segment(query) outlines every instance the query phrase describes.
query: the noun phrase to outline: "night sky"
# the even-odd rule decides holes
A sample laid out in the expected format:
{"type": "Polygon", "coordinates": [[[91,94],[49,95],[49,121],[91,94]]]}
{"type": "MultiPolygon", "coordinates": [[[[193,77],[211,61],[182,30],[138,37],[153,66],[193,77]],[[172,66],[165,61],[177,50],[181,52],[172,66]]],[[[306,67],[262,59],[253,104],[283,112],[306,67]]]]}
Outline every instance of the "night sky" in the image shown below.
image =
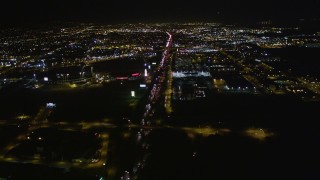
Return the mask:
{"type": "Polygon", "coordinates": [[[1,23],[34,22],[60,21],[79,20],[97,21],[109,23],[138,22],[155,22],[160,21],[164,22],[181,21],[193,21],[197,20],[212,21],[217,19],[233,21],[278,19],[283,20],[289,19],[312,18],[319,18],[320,0],[270,0],[266,1],[238,0],[191,0],[192,3],[181,0],[155,0],[151,1],[139,0],[51,0],[44,0],[40,3],[39,0],[5,0],[6,2],[1,2],[0,9],[0,16],[1,23]]]}

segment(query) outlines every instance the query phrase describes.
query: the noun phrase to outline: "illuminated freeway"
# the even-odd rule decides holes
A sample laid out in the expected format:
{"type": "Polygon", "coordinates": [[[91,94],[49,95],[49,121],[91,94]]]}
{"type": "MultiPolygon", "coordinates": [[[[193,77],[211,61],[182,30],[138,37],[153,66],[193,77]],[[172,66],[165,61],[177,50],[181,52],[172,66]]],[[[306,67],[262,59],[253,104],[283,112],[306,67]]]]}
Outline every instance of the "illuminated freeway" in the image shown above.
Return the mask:
{"type": "MultiPolygon", "coordinates": [[[[172,44],[172,36],[171,34],[167,32],[169,38],[168,38],[164,52],[163,52],[161,61],[156,71],[156,76],[155,74],[154,80],[151,86],[152,88],[149,94],[149,98],[147,103],[145,107],[146,110],[142,117],[144,118],[141,123],[145,125],[145,120],[149,121],[148,120],[153,117],[154,113],[156,110],[155,105],[157,104],[161,104],[165,103],[161,101],[165,101],[164,94],[165,89],[162,87],[167,84],[166,83],[168,79],[168,74],[167,72],[170,66],[170,48],[172,44]]],[[[146,122],[149,124],[152,122],[146,122]]]]}

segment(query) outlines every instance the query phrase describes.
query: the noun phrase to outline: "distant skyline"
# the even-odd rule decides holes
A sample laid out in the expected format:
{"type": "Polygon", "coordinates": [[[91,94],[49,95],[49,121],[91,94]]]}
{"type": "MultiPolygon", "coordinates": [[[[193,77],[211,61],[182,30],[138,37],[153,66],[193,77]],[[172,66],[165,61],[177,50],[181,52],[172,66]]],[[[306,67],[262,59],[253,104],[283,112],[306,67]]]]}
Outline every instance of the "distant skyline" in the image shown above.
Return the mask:
{"type": "Polygon", "coordinates": [[[280,0],[258,1],[254,2],[250,0],[197,0],[190,3],[186,1],[180,0],[147,1],[143,0],[121,1],[117,0],[46,0],[41,2],[34,0],[12,0],[7,2],[1,2],[0,11],[0,24],[28,22],[71,21],[89,21],[111,23],[142,22],[155,22],[160,21],[164,22],[183,21],[212,21],[216,20],[227,21],[255,21],[272,19],[281,20],[307,18],[320,18],[319,8],[320,6],[320,0],[280,0]]]}

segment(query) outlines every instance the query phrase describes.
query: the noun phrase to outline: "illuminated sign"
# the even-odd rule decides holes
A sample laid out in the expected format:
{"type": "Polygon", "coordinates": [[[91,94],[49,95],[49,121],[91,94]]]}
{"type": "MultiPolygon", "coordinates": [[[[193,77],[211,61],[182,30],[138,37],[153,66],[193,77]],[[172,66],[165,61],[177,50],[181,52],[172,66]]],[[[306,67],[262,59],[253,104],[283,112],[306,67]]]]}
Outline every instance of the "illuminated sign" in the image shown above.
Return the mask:
{"type": "Polygon", "coordinates": [[[128,77],[116,77],[116,80],[128,80],[128,77]]]}
{"type": "Polygon", "coordinates": [[[144,74],[145,77],[149,76],[148,75],[147,69],[145,69],[144,74]]]}
{"type": "Polygon", "coordinates": [[[52,103],[47,103],[46,106],[48,108],[55,108],[56,106],[56,104],[52,103]]]}
{"type": "Polygon", "coordinates": [[[132,77],[136,77],[140,75],[140,73],[136,73],[132,74],[132,77]]]}

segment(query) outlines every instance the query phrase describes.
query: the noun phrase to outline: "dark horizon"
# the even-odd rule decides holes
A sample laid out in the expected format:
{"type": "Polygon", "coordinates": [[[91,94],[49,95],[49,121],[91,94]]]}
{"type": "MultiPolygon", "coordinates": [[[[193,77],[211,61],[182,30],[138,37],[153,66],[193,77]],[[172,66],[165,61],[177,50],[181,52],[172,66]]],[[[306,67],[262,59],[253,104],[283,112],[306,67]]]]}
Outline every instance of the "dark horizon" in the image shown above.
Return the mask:
{"type": "Polygon", "coordinates": [[[159,2],[149,2],[141,0],[132,2],[118,2],[114,0],[109,1],[97,0],[90,1],[82,0],[78,1],[72,0],[66,2],[62,0],[51,0],[40,3],[34,0],[27,1],[13,0],[12,1],[3,3],[0,9],[0,24],[6,25],[26,23],[44,23],[56,21],[69,21],[92,22],[111,23],[109,24],[120,23],[155,22],[198,21],[241,22],[252,22],[268,20],[279,21],[295,21],[299,19],[315,20],[319,21],[320,15],[318,8],[320,5],[320,0],[310,0],[302,2],[297,0],[293,1],[286,0],[281,2],[273,0],[263,3],[264,2],[240,1],[235,1],[231,0],[223,1],[211,1],[199,0],[195,3],[191,3],[180,0],[172,2],[166,0],[159,2]]]}

